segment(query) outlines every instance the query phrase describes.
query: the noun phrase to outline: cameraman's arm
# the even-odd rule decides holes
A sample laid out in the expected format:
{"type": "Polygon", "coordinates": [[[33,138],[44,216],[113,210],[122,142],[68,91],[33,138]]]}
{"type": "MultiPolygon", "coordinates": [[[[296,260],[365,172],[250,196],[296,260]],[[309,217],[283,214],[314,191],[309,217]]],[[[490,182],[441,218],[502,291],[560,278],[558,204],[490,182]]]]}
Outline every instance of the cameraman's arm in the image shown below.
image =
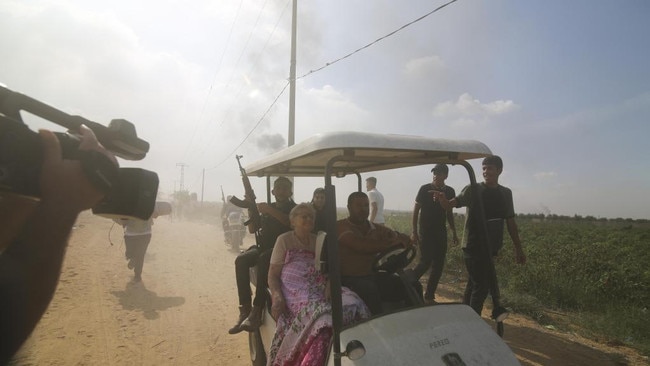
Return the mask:
{"type": "MultiPolygon", "coordinates": [[[[0,340],[0,365],[8,360],[32,331],[49,304],[57,285],[69,235],[79,213],[93,206],[103,197],[103,193],[93,187],[84,174],[79,161],[62,159],[60,145],[55,135],[48,131],[40,131],[43,147],[44,158],[41,173],[41,202],[22,227],[18,236],[0,256],[0,340]]],[[[81,129],[82,141],[79,148],[86,150],[102,150],[91,131],[85,127],[81,129]]]]}

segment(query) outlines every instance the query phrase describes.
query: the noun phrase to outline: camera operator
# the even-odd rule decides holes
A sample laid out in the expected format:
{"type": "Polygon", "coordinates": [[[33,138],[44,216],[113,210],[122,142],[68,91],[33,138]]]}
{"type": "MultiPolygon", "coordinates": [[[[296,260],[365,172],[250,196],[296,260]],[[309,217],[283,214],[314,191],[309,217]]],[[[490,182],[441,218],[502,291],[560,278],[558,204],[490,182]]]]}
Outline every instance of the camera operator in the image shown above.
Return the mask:
{"type": "MultiPolygon", "coordinates": [[[[43,152],[43,161],[40,178],[41,199],[39,203],[28,202],[0,193],[0,217],[2,228],[0,236],[0,326],[0,365],[7,363],[28,337],[49,305],[57,285],[70,233],[79,213],[92,207],[103,198],[104,193],[93,185],[83,172],[80,161],[63,159],[59,140],[51,131],[41,130],[39,134],[42,142],[43,152]]],[[[117,165],[117,159],[99,144],[93,132],[83,124],[78,131],[80,139],[79,150],[89,151],[93,150],[101,152],[117,165]]]]}

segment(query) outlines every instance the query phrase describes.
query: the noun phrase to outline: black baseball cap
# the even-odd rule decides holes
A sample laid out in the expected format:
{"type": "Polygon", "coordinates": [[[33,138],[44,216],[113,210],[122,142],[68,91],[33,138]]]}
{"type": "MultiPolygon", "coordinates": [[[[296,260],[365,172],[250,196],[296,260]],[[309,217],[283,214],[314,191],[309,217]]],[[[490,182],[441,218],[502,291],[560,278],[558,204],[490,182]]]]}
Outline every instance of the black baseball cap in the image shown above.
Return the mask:
{"type": "Polygon", "coordinates": [[[431,172],[438,172],[442,173],[447,174],[449,170],[447,165],[445,164],[436,164],[431,170],[431,172]]]}

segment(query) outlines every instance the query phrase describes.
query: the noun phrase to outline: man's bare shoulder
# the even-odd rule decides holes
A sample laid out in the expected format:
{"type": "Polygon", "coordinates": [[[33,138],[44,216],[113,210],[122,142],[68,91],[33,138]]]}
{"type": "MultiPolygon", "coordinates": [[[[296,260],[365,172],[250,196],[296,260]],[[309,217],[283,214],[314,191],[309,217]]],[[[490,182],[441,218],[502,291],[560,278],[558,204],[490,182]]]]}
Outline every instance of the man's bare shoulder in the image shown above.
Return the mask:
{"type": "Polygon", "coordinates": [[[341,238],[350,234],[354,234],[355,232],[354,228],[352,224],[349,220],[345,219],[342,219],[337,221],[337,231],[338,239],[341,240],[341,238]]]}
{"type": "Polygon", "coordinates": [[[379,225],[374,225],[373,232],[375,238],[388,239],[392,238],[396,236],[396,232],[393,230],[385,226],[379,225]]]}
{"type": "Polygon", "coordinates": [[[337,221],[337,230],[339,234],[345,231],[348,231],[352,229],[352,223],[346,218],[347,219],[342,219],[337,221]]]}

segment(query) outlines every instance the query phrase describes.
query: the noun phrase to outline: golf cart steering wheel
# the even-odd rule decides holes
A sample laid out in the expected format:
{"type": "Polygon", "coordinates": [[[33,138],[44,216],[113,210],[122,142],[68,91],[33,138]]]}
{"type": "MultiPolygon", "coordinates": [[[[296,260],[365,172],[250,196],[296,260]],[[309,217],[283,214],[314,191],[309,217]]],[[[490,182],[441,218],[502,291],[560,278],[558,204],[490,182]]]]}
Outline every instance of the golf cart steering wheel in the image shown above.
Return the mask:
{"type": "Polygon", "coordinates": [[[372,269],[374,272],[383,271],[390,273],[395,273],[407,267],[416,257],[416,250],[414,245],[406,248],[399,244],[391,247],[378,254],[372,264],[372,269]]]}

